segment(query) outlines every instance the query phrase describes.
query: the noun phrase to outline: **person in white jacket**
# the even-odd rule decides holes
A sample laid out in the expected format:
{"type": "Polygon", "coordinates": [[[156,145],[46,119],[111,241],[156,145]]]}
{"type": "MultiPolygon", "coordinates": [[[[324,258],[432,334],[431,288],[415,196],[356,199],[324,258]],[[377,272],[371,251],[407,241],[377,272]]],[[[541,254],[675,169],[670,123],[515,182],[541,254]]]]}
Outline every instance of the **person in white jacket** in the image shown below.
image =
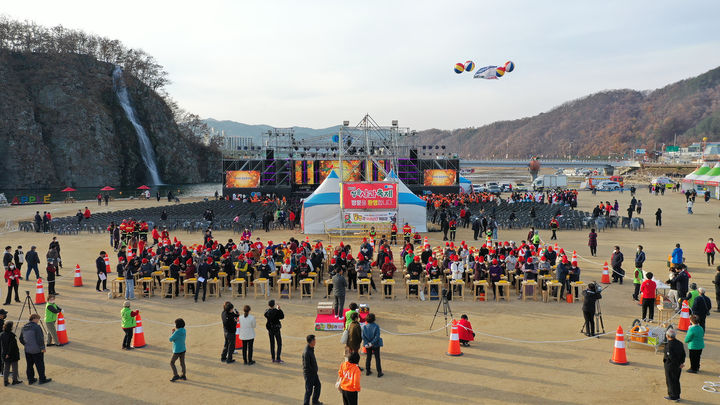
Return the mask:
{"type": "MultiPolygon", "coordinates": [[[[453,260],[450,266],[452,278],[453,281],[463,280],[464,267],[462,262],[457,255],[453,255],[452,260],[453,260]]],[[[460,289],[464,288],[460,285],[460,286],[455,285],[457,286],[453,286],[453,289],[460,289]]]]}
{"type": "Polygon", "coordinates": [[[239,332],[239,336],[243,343],[242,350],[244,364],[248,364],[251,365],[256,363],[252,360],[253,350],[253,345],[255,334],[256,321],[254,316],[249,314],[251,309],[249,305],[244,305],[243,310],[244,314],[238,318],[240,326],[239,332]]]}

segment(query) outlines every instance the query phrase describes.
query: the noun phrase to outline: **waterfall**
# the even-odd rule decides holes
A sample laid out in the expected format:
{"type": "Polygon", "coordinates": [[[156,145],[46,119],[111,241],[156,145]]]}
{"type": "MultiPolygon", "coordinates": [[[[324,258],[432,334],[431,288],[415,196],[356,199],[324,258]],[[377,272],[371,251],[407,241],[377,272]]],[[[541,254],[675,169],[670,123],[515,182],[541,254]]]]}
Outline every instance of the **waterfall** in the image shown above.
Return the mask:
{"type": "Polygon", "coordinates": [[[150,140],[146,132],[138,120],[130,100],[126,85],[123,78],[123,71],[120,66],[116,66],[113,72],[113,85],[119,101],[125,113],[127,118],[134,126],[140,148],[141,155],[151,177],[152,185],[160,185],[164,184],[160,178],[157,167],[155,154],[150,140]]]}

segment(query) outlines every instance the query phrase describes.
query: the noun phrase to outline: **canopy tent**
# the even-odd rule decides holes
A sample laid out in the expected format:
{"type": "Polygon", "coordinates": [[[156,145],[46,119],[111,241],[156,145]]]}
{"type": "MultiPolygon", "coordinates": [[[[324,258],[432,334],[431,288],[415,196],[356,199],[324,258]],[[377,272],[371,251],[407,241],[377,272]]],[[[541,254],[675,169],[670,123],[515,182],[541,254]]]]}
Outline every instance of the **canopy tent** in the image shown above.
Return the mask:
{"type": "Polygon", "coordinates": [[[703,165],[685,177],[682,181],[682,190],[692,190],[694,187],[694,180],[701,176],[706,174],[710,169],[709,165],[705,162],[703,165]]]}
{"type": "Polygon", "coordinates": [[[324,233],[327,228],[340,228],[341,224],[340,193],[340,180],[334,169],[332,170],[327,177],[308,198],[304,200],[301,216],[301,224],[303,233],[310,234],[317,234],[324,233]]]}
{"type": "Polygon", "coordinates": [[[460,175],[459,180],[460,192],[463,193],[471,193],[472,191],[472,182],[466,178],[460,175]]]}
{"type": "Polygon", "coordinates": [[[101,187],[100,191],[114,191],[115,189],[115,188],[108,186],[106,186],[102,188],[101,187]]]}
{"type": "Polygon", "coordinates": [[[139,190],[148,190],[151,188],[145,185],[142,185],[136,188],[139,190]]]}
{"type": "Polygon", "coordinates": [[[398,207],[397,222],[399,229],[407,222],[410,226],[414,227],[417,232],[427,232],[427,221],[426,212],[427,202],[415,195],[397,176],[392,169],[385,178],[384,182],[396,182],[398,191],[398,207]]]}
{"type": "Polygon", "coordinates": [[[77,190],[71,187],[67,187],[60,191],[63,192],[72,192],[77,191],[77,190]]]}
{"type": "Polygon", "coordinates": [[[708,192],[715,198],[720,198],[720,161],[714,165],[714,167],[702,175],[697,176],[696,178],[692,180],[693,184],[692,185],[698,193],[703,193],[708,192]]]}
{"type": "Polygon", "coordinates": [[[714,165],[713,168],[703,174],[696,177],[693,181],[697,184],[704,184],[709,181],[717,182],[717,178],[720,174],[720,161],[714,165]]]}

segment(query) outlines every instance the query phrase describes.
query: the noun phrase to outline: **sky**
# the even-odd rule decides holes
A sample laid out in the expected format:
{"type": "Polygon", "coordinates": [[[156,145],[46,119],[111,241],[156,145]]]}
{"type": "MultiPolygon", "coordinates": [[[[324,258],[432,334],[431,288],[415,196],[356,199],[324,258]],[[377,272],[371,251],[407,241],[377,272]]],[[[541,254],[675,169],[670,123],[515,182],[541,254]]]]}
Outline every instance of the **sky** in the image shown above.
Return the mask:
{"type": "Polygon", "coordinates": [[[504,2],[367,0],[361,1],[249,1],[167,1],[3,0],[0,12],[11,18],[34,21],[45,26],[62,25],[122,41],[126,46],[145,50],[167,69],[172,84],[166,90],[184,108],[203,117],[280,127],[299,126],[322,128],[349,121],[354,125],[368,112],[381,126],[397,119],[400,125],[418,130],[432,128],[449,129],[471,127],[539,114],[563,103],[602,90],[625,88],[642,90],[655,89],[720,66],[720,1],[508,1],[504,2]],[[477,66],[500,65],[512,59],[516,69],[499,80],[474,80],[471,73],[454,74],[453,64],[473,60],[477,66]]]}

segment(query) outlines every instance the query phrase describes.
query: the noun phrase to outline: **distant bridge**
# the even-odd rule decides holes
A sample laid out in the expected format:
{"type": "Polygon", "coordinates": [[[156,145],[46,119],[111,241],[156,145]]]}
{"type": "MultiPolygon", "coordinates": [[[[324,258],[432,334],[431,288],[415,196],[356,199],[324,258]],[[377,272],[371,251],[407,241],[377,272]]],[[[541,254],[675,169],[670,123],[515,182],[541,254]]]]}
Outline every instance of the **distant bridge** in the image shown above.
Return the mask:
{"type": "MultiPolygon", "coordinates": [[[[547,160],[539,160],[542,167],[561,168],[597,168],[605,170],[608,173],[612,173],[616,167],[640,167],[640,163],[636,161],[593,160],[572,160],[551,159],[547,160]]],[[[480,167],[528,167],[530,161],[526,159],[487,159],[483,160],[461,160],[459,165],[463,168],[480,167]]]]}

